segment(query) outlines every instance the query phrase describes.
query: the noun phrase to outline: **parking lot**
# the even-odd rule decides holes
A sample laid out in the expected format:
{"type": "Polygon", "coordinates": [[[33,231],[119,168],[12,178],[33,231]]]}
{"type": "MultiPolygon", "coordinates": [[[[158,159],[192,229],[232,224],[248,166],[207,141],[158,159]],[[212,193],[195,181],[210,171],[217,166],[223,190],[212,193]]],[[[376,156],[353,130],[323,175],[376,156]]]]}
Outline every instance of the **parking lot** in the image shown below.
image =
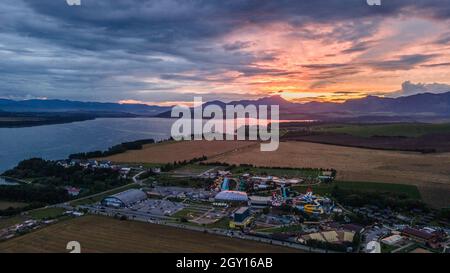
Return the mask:
{"type": "Polygon", "coordinates": [[[215,192],[206,191],[202,189],[189,188],[175,187],[155,187],[152,191],[161,196],[166,197],[184,198],[188,198],[192,200],[209,200],[209,198],[211,198],[215,196],[215,192]]]}
{"type": "MultiPolygon", "coordinates": [[[[168,200],[152,199],[147,199],[131,206],[128,210],[130,210],[145,213],[152,215],[159,215],[170,216],[181,210],[185,208],[185,207],[182,203],[174,202],[168,200]]],[[[126,210],[128,209],[123,209],[126,210]]]]}

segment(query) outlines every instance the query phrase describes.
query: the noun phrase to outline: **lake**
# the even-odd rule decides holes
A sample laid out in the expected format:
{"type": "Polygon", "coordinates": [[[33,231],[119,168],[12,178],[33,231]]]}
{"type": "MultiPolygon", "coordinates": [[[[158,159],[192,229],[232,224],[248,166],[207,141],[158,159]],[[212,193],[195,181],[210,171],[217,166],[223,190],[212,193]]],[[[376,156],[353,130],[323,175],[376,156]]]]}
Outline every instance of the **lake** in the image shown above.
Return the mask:
{"type": "MultiPolygon", "coordinates": [[[[105,150],[112,146],[125,142],[143,139],[150,139],[161,140],[169,138],[174,119],[158,118],[100,118],[93,120],[62,124],[20,128],[0,128],[0,174],[4,171],[16,166],[21,160],[37,157],[52,160],[67,158],[70,154],[100,150],[105,150]]],[[[242,119],[230,120],[223,123],[235,123],[236,128],[246,124],[253,125],[259,124],[266,125],[269,121],[250,119],[242,119]]],[[[311,122],[306,120],[280,120],[279,123],[290,122],[311,122]]],[[[222,131],[218,127],[217,131],[222,131]]]]}
{"type": "MultiPolygon", "coordinates": [[[[53,160],[58,159],[64,159],[73,153],[94,151],[97,150],[105,150],[114,145],[124,142],[152,138],[156,140],[166,139],[170,137],[170,130],[174,120],[161,118],[100,118],[98,119],[80,122],[32,127],[20,128],[0,128],[0,173],[15,166],[22,160],[34,157],[40,157],[53,160]]],[[[4,181],[0,180],[0,183],[7,183],[4,181]]]]}

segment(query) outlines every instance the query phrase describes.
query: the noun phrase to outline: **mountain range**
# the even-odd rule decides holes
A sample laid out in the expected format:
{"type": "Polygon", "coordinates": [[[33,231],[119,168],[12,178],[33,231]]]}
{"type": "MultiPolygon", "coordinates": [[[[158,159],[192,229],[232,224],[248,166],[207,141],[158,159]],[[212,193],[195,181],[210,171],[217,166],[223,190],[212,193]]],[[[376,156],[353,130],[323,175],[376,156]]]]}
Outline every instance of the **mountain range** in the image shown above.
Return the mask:
{"type": "MultiPolygon", "coordinates": [[[[280,105],[280,116],[285,119],[294,119],[299,117],[324,116],[362,116],[366,115],[391,116],[437,116],[450,117],[450,92],[437,94],[429,93],[419,94],[395,98],[390,98],[374,96],[368,96],[363,98],[348,100],[342,103],[324,102],[311,102],[302,104],[288,101],[278,95],[252,100],[244,100],[234,101],[226,103],[221,101],[210,101],[203,105],[217,105],[223,108],[227,105],[280,105]]],[[[38,99],[18,101],[5,99],[0,99],[0,111],[11,112],[84,112],[121,113],[125,115],[130,114],[140,116],[170,117],[171,107],[165,107],[153,105],[139,104],[127,104],[71,101],[65,100],[38,100],[38,99]]]]}
{"type": "MultiPolygon", "coordinates": [[[[285,119],[328,119],[352,117],[365,116],[375,116],[388,118],[397,117],[450,117],[450,92],[438,94],[426,93],[396,98],[390,98],[374,96],[369,96],[362,98],[348,100],[342,103],[326,102],[311,102],[302,104],[288,101],[278,95],[262,98],[255,100],[242,100],[225,103],[221,101],[209,101],[202,106],[213,105],[217,105],[224,109],[228,105],[242,105],[246,106],[252,104],[257,106],[262,105],[280,105],[280,118],[285,119]]],[[[170,111],[157,115],[160,117],[170,117],[170,111]]]]}
{"type": "Polygon", "coordinates": [[[106,113],[116,114],[121,113],[125,116],[129,114],[143,116],[154,116],[158,114],[169,110],[172,107],[165,107],[142,104],[126,104],[112,103],[90,102],[86,102],[63,100],[44,100],[40,99],[24,100],[19,101],[6,99],[0,99],[0,111],[11,112],[44,112],[48,113],[55,112],[82,112],[99,113],[108,114],[106,113]]]}

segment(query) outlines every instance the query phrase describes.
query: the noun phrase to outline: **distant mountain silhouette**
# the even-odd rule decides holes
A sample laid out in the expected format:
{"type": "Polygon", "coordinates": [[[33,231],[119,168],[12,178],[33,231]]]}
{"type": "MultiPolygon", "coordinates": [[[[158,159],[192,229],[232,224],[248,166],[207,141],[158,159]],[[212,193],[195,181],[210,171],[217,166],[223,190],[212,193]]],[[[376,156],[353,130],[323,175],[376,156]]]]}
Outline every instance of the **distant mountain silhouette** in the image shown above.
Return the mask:
{"type": "MultiPolygon", "coordinates": [[[[246,106],[250,104],[257,105],[280,105],[280,116],[295,115],[293,114],[306,115],[336,114],[345,115],[371,115],[375,114],[389,116],[404,115],[427,115],[450,116],[450,92],[438,94],[427,93],[395,98],[389,98],[373,96],[369,96],[358,99],[352,99],[342,103],[324,102],[312,102],[301,104],[288,101],[278,95],[252,100],[246,100],[234,101],[227,103],[220,101],[209,101],[202,106],[213,105],[217,105],[224,109],[226,105],[242,105],[246,106]]],[[[160,117],[170,117],[170,111],[157,115],[160,117]]]]}
{"type": "Polygon", "coordinates": [[[450,115],[450,92],[438,94],[426,93],[402,97],[396,98],[388,98],[373,96],[369,96],[359,99],[352,99],[340,104],[334,103],[306,103],[297,109],[310,112],[327,112],[344,111],[356,113],[362,113],[366,114],[370,113],[403,114],[427,114],[450,115]]]}
{"type": "MultiPolygon", "coordinates": [[[[260,98],[255,100],[244,100],[234,101],[226,103],[218,100],[207,102],[202,106],[213,105],[217,105],[223,109],[228,105],[276,105],[280,105],[280,115],[285,118],[294,119],[294,115],[313,116],[333,115],[348,116],[381,115],[388,116],[408,116],[421,115],[450,116],[450,92],[438,94],[426,93],[396,98],[389,98],[373,96],[369,96],[358,99],[352,99],[342,103],[324,102],[312,102],[301,104],[288,101],[278,95],[260,98]]],[[[127,104],[71,101],[65,100],[37,100],[39,99],[18,101],[5,99],[0,99],[0,111],[15,112],[100,112],[121,113],[146,116],[171,117],[171,107],[154,106],[142,104],[127,104]]]]}
{"type": "Polygon", "coordinates": [[[110,112],[114,113],[118,112],[132,114],[136,115],[153,116],[166,111],[170,109],[170,107],[151,106],[143,104],[128,104],[110,103],[90,102],[86,102],[63,100],[40,100],[38,99],[18,101],[5,99],[0,99],[0,110],[11,112],[110,112]]]}

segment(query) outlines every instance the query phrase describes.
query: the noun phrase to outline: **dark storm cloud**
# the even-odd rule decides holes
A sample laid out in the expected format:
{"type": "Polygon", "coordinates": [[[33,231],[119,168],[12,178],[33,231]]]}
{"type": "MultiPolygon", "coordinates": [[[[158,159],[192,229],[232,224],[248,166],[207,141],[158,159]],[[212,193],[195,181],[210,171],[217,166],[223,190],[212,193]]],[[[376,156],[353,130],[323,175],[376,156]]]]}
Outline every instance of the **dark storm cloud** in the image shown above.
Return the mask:
{"type": "MultiPolygon", "coordinates": [[[[1,0],[0,5],[1,20],[0,29],[0,78],[2,85],[0,96],[44,96],[60,98],[103,100],[116,100],[125,98],[154,99],[180,87],[169,80],[196,82],[199,86],[203,82],[223,80],[232,81],[232,77],[220,75],[225,71],[238,71],[244,78],[261,74],[275,76],[293,76],[292,72],[281,70],[255,67],[254,62],[276,60],[276,52],[250,52],[246,50],[254,44],[247,41],[237,41],[225,44],[217,43],[218,39],[247,24],[263,25],[278,22],[283,22],[295,27],[300,37],[346,41],[351,41],[353,46],[344,53],[363,52],[373,45],[359,40],[378,30],[381,17],[409,14],[442,20],[450,18],[450,0],[410,1],[404,0],[384,1],[381,7],[369,7],[364,0],[320,0],[310,1],[288,0],[229,0],[225,1],[201,0],[82,0],[81,7],[69,7],[64,0],[1,0]],[[309,30],[302,30],[302,26],[316,23],[339,25],[332,32],[322,34],[309,30]],[[147,90],[141,94],[135,90],[147,90]]],[[[424,62],[431,56],[404,56],[400,59],[370,64],[377,69],[405,69],[424,62]]],[[[330,69],[316,79],[323,79],[357,72],[357,68],[335,70],[330,67],[315,67],[311,65],[310,69],[330,69]]]]}

